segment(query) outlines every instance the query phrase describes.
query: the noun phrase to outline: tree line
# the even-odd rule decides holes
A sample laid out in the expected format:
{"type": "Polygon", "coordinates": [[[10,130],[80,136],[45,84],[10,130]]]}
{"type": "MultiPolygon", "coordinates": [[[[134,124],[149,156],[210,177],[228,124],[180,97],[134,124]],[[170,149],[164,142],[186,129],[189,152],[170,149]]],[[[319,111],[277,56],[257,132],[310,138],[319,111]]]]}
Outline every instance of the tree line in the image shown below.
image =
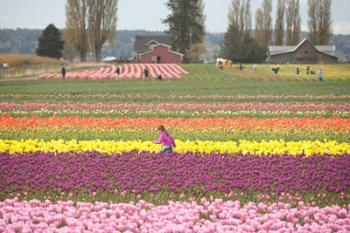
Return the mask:
{"type": "MultiPolygon", "coordinates": [[[[232,0],[228,16],[229,24],[221,48],[220,56],[233,60],[245,62],[260,61],[265,59],[268,46],[272,44],[279,45],[297,45],[300,41],[301,27],[300,4],[300,0],[278,0],[277,5],[275,26],[273,25],[272,18],[273,0],[262,0],[262,5],[255,11],[255,30],[252,29],[252,25],[251,0],[232,0]]],[[[203,40],[205,32],[205,23],[204,6],[203,1],[197,0],[169,0],[167,6],[171,13],[163,22],[168,25],[174,48],[178,51],[185,54],[186,61],[195,61],[199,59],[201,53],[205,52],[205,48],[203,48],[203,40]]],[[[309,26],[309,32],[308,36],[311,42],[315,44],[322,45],[329,44],[332,35],[331,28],[331,0],[308,0],[309,26]]]]}
{"type": "MultiPolygon", "coordinates": [[[[263,0],[261,6],[256,10],[255,17],[255,30],[253,35],[251,28],[251,19],[250,0],[233,0],[229,13],[229,24],[221,51],[221,56],[234,60],[241,61],[257,61],[262,60],[266,55],[266,51],[269,45],[297,45],[300,41],[301,27],[300,4],[300,0],[278,0],[276,10],[276,20],[274,26],[272,20],[272,0],[263,0]]],[[[312,43],[320,45],[325,45],[329,44],[332,35],[331,26],[331,0],[308,0],[309,27],[308,38],[312,43]]]]}
{"type": "Polygon", "coordinates": [[[66,5],[66,22],[64,31],[62,36],[59,30],[52,24],[45,29],[39,39],[38,47],[36,51],[38,55],[58,58],[62,57],[62,50],[65,49],[65,52],[74,55],[78,52],[81,62],[86,62],[88,52],[92,53],[96,61],[101,61],[101,54],[103,46],[106,42],[112,43],[115,37],[117,18],[117,8],[118,0],[67,0],[66,5]]]}
{"type": "MultiPolygon", "coordinates": [[[[38,29],[0,29],[0,53],[3,54],[7,53],[22,54],[35,54],[38,43],[38,39],[44,30],[38,29]]],[[[105,44],[102,49],[102,57],[113,56],[123,59],[128,59],[133,56],[134,42],[135,35],[166,35],[163,31],[128,30],[127,30],[118,30],[112,46],[108,43],[105,44]]],[[[224,40],[224,33],[214,33],[206,32],[205,39],[205,46],[208,47],[208,51],[201,57],[207,62],[213,61],[215,59],[219,56],[220,46],[224,40]]],[[[335,45],[337,50],[336,53],[341,61],[350,60],[350,35],[332,35],[330,43],[335,45]]],[[[65,45],[61,55],[65,60],[79,59],[79,54],[74,51],[68,50],[65,45]]],[[[302,30],[301,34],[301,38],[307,37],[308,33],[302,30]]],[[[60,32],[63,32],[63,29],[59,29],[60,32]]],[[[90,53],[87,57],[91,58],[90,53]]]]}
{"type": "MultiPolygon", "coordinates": [[[[238,61],[260,61],[264,60],[268,46],[272,44],[279,45],[297,45],[300,41],[301,26],[300,5],[300,0],[277,0],[276,17],[274,26],[272,20],[273,0],[263,0],[260,6],[255,13],[255,31],[252,27],[251,0],[232,0],[228,16],[229,22],[221,48],[220,56],[238,61]]],[[[113,43],[116,29],[118,0],[66,0],[66,23],[62,38],[58,29],[51,25],[46,28],[40,38],[37,51],[38,55],[61,57],[63,46],[66,53],[78,54],[82,62],[86,61],[87,55],[92,53],[96,61],[100,61],[102,48],[106,42],[113,43]],[[55,46],[54,56],[46,51],[55,46]],[[56,44],[51,42],[57,40],[56,44]]],[[[203,0],[167,0],[166,7],[170,10],[170,14],[162,21],[168,28],[167,33],[170,35],[173,49],[184,54],[186,62],[195,62],[200,60],[201,56],[207,49],[204,43],[206,15],[204,13],[205,6],[203,0]]],[[[308,0],[309,26],[309,39],[315,44],[328,44],[332,36],[331,27],[331,0],[308,0]]]]}

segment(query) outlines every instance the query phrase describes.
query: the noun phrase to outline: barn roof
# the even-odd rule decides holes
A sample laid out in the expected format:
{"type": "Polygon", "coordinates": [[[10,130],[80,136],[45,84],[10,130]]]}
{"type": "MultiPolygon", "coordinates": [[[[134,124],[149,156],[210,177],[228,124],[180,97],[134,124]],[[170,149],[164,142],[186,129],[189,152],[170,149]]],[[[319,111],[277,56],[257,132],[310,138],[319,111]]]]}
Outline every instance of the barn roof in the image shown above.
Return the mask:
{"type": "Polygon", "coordinates": [[[166,35],[148,36],[142,36],[138,35],[135,37],[134,50],[134,51],[138,53],[142,53],[150,50],[150,43],[153,41],[159,44],[164,44],[169,45],[171,44],[171,40],[170,36],[166,35]]]}
{"type": "Polygon", "coordinates": [[[152,53],[156,47],[164,47],[168,48],[169,53],[175,54],[180,56],[183,57],[184,55],[184,54],[171,50],[171,46],[166,44],[160,43],[157,44],[153,46],[151,46],[151,50],[141,53],[139,54],[142,56],[149,53],[152,53]]]}
{"type": "Polygon", "coordinates": [[[305,39],[301,41],[298,45],[294,46],[269,46],[269,51],[270,55],[276,55],[294,52],[303,44],[306,42],[310,43],[318,52],[324,53],[331,56],[335,56],[335,51],[336,49],[334,45],[313,45],[306,37],[305,39]]]}

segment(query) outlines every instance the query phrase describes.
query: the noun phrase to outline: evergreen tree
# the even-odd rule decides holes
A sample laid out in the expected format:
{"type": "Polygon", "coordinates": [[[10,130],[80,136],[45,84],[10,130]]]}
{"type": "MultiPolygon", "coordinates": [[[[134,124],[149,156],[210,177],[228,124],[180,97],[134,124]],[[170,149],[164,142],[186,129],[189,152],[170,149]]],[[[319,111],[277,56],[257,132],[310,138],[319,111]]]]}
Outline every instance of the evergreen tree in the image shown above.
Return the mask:
{"type": "Polygon", "coordinates": [[[45,28],[40,37],[39,40],[38,46],[36,50],[36,54],[39,56],[42,56],[56,58],[58,59],[62,57],[62,52],[64,43],[62,40],[61,33],[52,23],[45,28]]]}
{"type": "Polygon", "coordinates": [[[227,59],[235,60],[235,58],[239,52],[241,41],[239,31],[238,25],[234,22],[231,22],[229,25],[227,30],[224,36],[224,41],[222,45],[221,44],[221,49],[220,56],[227,59]]]}
{"type": "Polygon", "coordinates": [[[249,63],[258,62],[264,61],[266,58],[266,49],[258,43],[255,39],[250,36],[247,35],[242,44],[235,59],[237,62],[249,63]]]}
{"type": "Polygon", "coordinates": [[[199,44],[203,42],[204,37],[205,33],[205,29],[203,23],[203,14],[200,2],[200,0],[168,0],[166,5],[171,12],[165,20],[162,22],[168,26],[168,31],[171,37],[172,45],[173,49],[181,53],[185,54],[191,49],[192,45],[199,44]]]}

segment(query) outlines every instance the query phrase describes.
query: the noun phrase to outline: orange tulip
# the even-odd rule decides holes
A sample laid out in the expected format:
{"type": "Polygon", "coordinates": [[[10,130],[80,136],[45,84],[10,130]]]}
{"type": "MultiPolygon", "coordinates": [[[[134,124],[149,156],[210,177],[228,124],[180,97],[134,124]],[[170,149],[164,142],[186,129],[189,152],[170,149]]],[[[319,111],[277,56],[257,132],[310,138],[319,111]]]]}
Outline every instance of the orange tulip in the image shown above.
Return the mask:
{"type": "Polygon", "coordinates": [[[28,117],[13,117],[9,115],[2,115],[0,118],[0,129],[10,128],[14,129],[31,128],[40,128],[45,127],[56,128],[67,127],[72,128],[77,127],[107,129],[111,128],[132,129],[150,129],[155,128],[159,125],[164,125],[169,128],[177,128],[185,130],[197,129],[202,130],[227,129],[235,129],[239,130],[252,129],[280,129],[284,130],[293,129],[297,129],[314,130],[318,129],[322,130],[343,131],[343,132],[350,131],[350,119],[338,117],[296,117],[292,118],[284,117],[276,117],[263,119],[254,117],[237,117],[229,118],[221,117],[183,118],[161,118],[155,117],[133,118],[126,117],[116,118],[111,118],[105,117],[95,118],[76,116],[69,116],[65,117],[57,116],[46,118],[36,116],[28,117]]]}

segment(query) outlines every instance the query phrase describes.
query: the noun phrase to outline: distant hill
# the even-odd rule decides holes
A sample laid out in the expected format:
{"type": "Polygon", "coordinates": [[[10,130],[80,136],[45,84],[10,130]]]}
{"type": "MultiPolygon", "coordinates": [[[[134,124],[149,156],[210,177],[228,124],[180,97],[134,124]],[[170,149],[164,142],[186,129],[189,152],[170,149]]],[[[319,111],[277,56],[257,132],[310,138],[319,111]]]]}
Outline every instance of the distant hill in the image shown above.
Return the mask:
{"type": "MultiPolygon", "coordinates": [[[[0,53],[10,53],[31,54],[35,54],[38,39],[41,33],[41,30],[35,29],[0,29],[0,53]]],[[[103,57],[110,56],[114,56],[118,58],[131,58],[133,55],[133,48],[135,35],[146,35],[155,34],[159,35],[164,34],[164,32],[139,30],[119,30],[114,44],[113,46],[105,45],[102,52],[103,57]]],[[[207,33],[205,41],[208,46],[209,50],[204,59],[207,61],[211,61],[218,56],[219,50],[224,37],[224,33],[207,33]]],[[[350,61],[350,35],[335,35],[332,39],[331,43],[336,45],[338,55],[343,62],[345,60],[350,61]]],[[[306,37],[306,32],[302,33],[302,37],[306,37]]]]}

